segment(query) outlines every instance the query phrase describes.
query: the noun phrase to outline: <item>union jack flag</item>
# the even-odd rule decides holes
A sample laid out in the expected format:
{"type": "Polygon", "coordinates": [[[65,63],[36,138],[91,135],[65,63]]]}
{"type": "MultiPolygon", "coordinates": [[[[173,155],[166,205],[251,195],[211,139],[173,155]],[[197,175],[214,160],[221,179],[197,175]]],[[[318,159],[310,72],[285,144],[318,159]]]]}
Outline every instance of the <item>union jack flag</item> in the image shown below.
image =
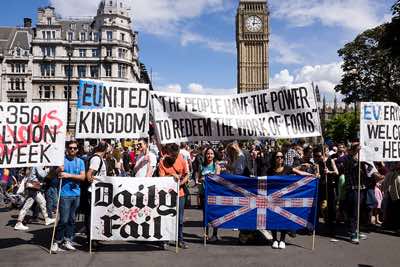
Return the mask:
{"type": "Polygon", "coordinates": [[[318,190],[318,179],[314,177],[302,176],[274,176],[253,178],[222,174],[223,175],[207,176],[205,184],[205,197],[206,201],[205,212],[205,225],[209,224],[214,227],[229,229],[254,230],[258,229],[281,230],[296,230],[305,228],[314,229],[316,222],[316,207],[318,190]]]}

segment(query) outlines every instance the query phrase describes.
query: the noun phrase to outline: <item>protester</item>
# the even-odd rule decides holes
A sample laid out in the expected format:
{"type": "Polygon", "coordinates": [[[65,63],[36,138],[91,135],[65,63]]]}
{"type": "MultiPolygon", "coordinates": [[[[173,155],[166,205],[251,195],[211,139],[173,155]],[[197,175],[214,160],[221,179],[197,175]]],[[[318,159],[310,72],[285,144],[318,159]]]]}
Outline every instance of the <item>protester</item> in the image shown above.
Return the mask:
{"type": "MultiPolygon", "coordinates": [[[[203,212],[203,223],[205,220],[205,202],[204,181],[206,176],[211,175],[219,175],[221,171],[221,169],[219,165],[215,156],[215,152],[213,148],[210,147],[205,150],[205,154],[204,156],[205,160],[203,164],[201,165],[199,174],[198,175],[198,181],[200,182],[199,189],[200,207],[202,208],[203,212]]],[[[213,232],[212,237],[207,240],[211,241],[209,242],[214,242],[218,241],[218,232],[217,228],[213,228],[213,232]]],[[[207,225],[206,230],[206,231],[207,239],[209,230],[207,225]]]]}
{"type": "Polygon", "coordinates": [[[165,148],[165,153],[164,157],[161,161],[159,167],[159,173],[160,177],[170,176],[174,177],[177,182],[179,182],[180,187],[179,192],[179,214],[178,237],[178,244],[180,248],[187,249],[188,247],[184,241],[183,236],[184,207],[185,207],[185,194],[184,187],[188,181],[189,177],[189,172],[187,163],[179,153],[179,146],[176,144],[168,144],[165,148]]]}
{"type": "Polygon", "coordinates": [[[140,138],[137,145],[139,153],[137,157],[136,164],[134,168],[135,177],[152,177],[157,166],[157,159],[155,154],[149,150],[148,140],[145,138],[140,138]]]}
{"type": "Polygon", "coordinates": [[[61,186],[59,210],[60,218],[56,230],[55,242],[53,243],[51,248],[52,252],[57,252],[62,251],[60,245],[69,250],[76,250],[72,243],[75,233],[75,219],[77,208],[79,207],[80,197],[80,182],[85,180],[85,165],[83,160],[77,157],[78,147],[78,143],[75,141],[69,141],[66,146],[67,150],[64,162],[64,165],[57,169],[59,179],[61,179],[61,186]]]}
{"type": "Polygon", "coordinates": [[[20,211],[17,222],[14,228],[16,230],[28,230],[29,228],[23,225],[23,223],[25,216],[34,203],[38,203],[43,216],[45,221],[45,225],[49,225],[54,223],[56,219],[49,218],[46,207],[46,201],[44,196],[41,190],[43,182],[49,174],[51,168],[45,167],[36,167],[31,170],[28,176],[26,184],[27,198],[24,205],[20,211]]]}
{"type": "MultiPolygon", "coordinates": [[[[287,166],[284,165],[284,154],[280,151],[276,151],[273,155],[271,159],[271,167],[268,173],[269,176],[282,176],[292,174],[310,176],[311,174],[300,170],[300,167],[294,168],[287,166]]],[[[278,231],[276,230],[272,230],[273,241],[272,244],[272,248],[277,249],[285,249],[286,247],[285,241],[287,230],[288,229],[280,229],[280,238],[278,243],[278,236],[277,238],[278,231]]]]}
{"type": "Polygon", "coordinates": [[[386,176],[382,184],[382,190],[383,190],[386,202],[386,209],[384,217],[384,224],[386,228],[396,230],[400,234],[400,162],[394,163],[389,172],[386,176]]]}

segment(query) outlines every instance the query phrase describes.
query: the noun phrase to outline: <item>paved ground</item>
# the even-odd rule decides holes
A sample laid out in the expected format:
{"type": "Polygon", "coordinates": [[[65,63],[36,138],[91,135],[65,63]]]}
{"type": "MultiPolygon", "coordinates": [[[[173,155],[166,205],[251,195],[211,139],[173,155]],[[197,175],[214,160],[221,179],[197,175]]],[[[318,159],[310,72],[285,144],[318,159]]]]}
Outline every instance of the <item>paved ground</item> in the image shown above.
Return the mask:
{"type": "Polygon", "coordinates": [[[174,248],[169,251],[161,251],[155,247],[141,243],[116,243],[105,245],[91,256],[82,246],[78,252],[67,252],[55,255],[48,255],[51,235],[51,228],[38,224],[31,224],[28,232],[18,232],[13,230],[17,211],[4,211],[0,212],[0,266],[4,267],[13,266],[99,266],[103,267],[132,266],[183,266],[188,267],[203,266],[277,266],[306,267],[315,266],[373,267],[400,266],[400,237],[390,234],[370,233],[369,238],[358,245],[353,245],[344,240],[333,244],[328,237],[317,236],[315,250],[311,251],[312,240],[310,236],[298,236],[294,239],[289,238],[286,250],[273,250],[269,245],[256,245],[240,246],[237,241],[237,231],[221,231],[222,241],[217,244],[209,244],[204,248],[201,237],[201,213],[197,210],[186,210],[186,218],[185,237],[191,247],[176,254],[174,248]]]}

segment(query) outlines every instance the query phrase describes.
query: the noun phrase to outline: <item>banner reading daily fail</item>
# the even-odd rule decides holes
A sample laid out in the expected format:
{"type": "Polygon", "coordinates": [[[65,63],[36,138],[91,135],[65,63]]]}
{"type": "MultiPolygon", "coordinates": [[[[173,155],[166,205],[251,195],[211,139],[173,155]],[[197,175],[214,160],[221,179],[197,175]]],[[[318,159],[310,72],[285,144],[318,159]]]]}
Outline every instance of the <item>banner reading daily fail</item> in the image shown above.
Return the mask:
{"type": "Polygon", "coordinates": [[[149,88],[148,84],[131,83],[109,82],[96,80],[81,80],[78,95],[78,106],[76,132],[76,138],[140,138],[148,135],[149,119],[149,88]]]}
{"type": "Polygon", "coordinates": [[[156,178],[139,178],[135,179],[123,177],[97,177],[95,181],[92,185],[92,206],[91,231],[93,240],[100,240],[109,241],[116,240],[157,241],[169,241],[176,240],[178,184],[171,177],[156,178]]]}
{"type": "Polygon", "coordinates": [[[0,168],[13,168],[24,167],[47,166],[60,166],[64,164],[64,157],[66,133],[67,109],[67,104],[64,102],[48,103],[0,103],[0,168]]]}
{"type": "Polygon", "coordinates": [[[396,103],[386,102],[366,102],[361,104],[360,129],[360,141],[361,145],[360,158],[363,161],[400,161],[400,108],[396,103]]]}
{"type": "Polygon", "coordinates": [[[267,138],[296,138],[317,136],[321,135],[319,115],[313,89],[305,87],[287,88],[272,89],[250,93],[224,96],[199,95],[158,92],[152,92],[152,99],[155,127],[161,143],[187,142],[209,140],[207,141],[260,139],[267,138]]]}

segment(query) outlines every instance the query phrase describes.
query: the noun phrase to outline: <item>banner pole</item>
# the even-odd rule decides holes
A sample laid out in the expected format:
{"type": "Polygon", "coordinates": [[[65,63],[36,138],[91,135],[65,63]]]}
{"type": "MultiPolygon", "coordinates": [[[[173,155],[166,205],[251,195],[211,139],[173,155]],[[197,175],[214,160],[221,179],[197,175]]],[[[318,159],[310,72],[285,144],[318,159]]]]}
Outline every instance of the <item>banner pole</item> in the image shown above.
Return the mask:
{"type": "Polygon", "coordinates": [[[93,181],[91,185],[90,200],[90,226],[89,233],[90,231],[89,246],[89,252],[91,256],[92,254],[92,245],[93,231],[92,233],[93,225],[92,227],[93,219],[93,210],[94,208],[92,207],[93,203],[94,203],[92,197],[93,199],[94,182],[96,181],[93,181]]]}
{"type": "Polygon", "coordinates": [[[51,247],[53,246],[55,235],[56,227],[58,223],[58,219],[59,209],[60,199],[62,183],[62,179],[61,178],[59,185],[58,197],[57,202],[56,216],[55,221],[53,227],[52,237],[51,242],[49,253],[52,254],[51,247]]]}
{"type": "Polygon", "coordinates": [[[315,242],[316,232],[314,228],[313,232],[312,241],[312,251],[316,250],[315,249],[315,242]]]}
{"type": "Polygon", "coordinates": [[[180,205],[179,200],[180,200],[179,193],[180,186],[179,185],[180,181],[178,179],[177,184],[177,212],[176,235],[176,243],[175,241],[176,249],[176,254],[178,254],[179,250],[179,215],[180,217],[179,209],[180,205]]]}
{"type": "MultiPolygon", "coordinates": [[[[329,202],[328,193],[329,195],[328,186],[328,174],[324,174],[325,178],[325,191],[326,205],[326,211],[329,218],[329,207],[328,200],[329,202]]],[[[324,144],[324,138],[321,134],[322,149],[323,161],[324,165],[323,163],[325,169],[327,168],[327,164],[326,162],[328,159],[325,151],[324,144]]]]}
{"type": "Polygon", "coordinates": [[[357,192],[358,194],[357,213],[357,236],[359,240],[360,238],[360,208],[361,202],[360,204],[361,194],[361,165],[360,156],[360,152],[358,152],[358,188],[357,192]]]}
{"type": "Polygon", "coordinates": [[[206,247],[207,243],[206,245],[207,239],[207,227],[204,227],[204,247],[206,247]]]}
{"type": "Polygon", "coordinates": [[[316,179],[317,185],[316,185],[315,202],[313,203],[316,203],[314,214],[314,220],[312,242],[312,251],[316,250],[315,249],[315,247],[316,227],[318,220],[317,215],[318,217],[318,206],[319,188],[319,181],[320,180],[316,179]]]}

